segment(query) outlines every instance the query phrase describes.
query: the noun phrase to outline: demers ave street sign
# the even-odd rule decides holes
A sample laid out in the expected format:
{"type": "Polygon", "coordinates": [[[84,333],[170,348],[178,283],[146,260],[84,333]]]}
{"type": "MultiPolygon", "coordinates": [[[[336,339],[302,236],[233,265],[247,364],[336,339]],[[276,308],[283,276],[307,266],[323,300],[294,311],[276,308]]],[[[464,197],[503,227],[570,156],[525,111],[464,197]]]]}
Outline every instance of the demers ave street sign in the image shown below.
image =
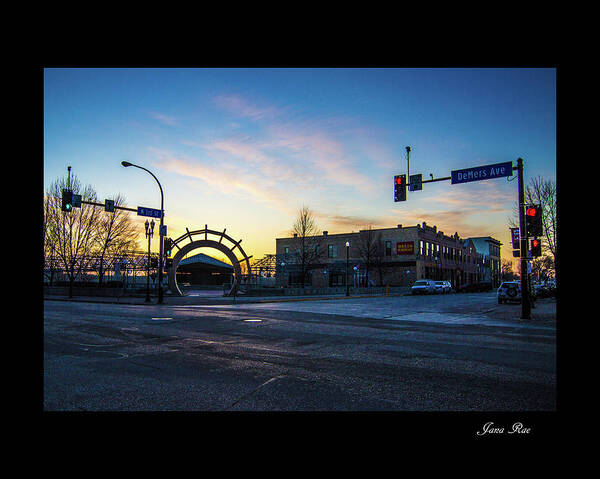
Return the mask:
{"type": "Polygon", "coordinates": [[[463,183],[503,177],[512,176],[512,162],[505,162],[490,165],[480,166],[458,170],[451,171],[451,184],[463,183]]]}

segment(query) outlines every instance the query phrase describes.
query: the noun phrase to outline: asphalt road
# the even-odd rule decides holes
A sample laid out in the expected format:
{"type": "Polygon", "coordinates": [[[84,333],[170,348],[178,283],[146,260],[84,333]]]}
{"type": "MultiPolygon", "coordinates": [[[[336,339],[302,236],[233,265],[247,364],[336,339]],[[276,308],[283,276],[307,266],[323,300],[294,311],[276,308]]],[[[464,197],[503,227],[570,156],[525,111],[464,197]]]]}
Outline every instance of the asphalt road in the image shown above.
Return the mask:
{"type": "Polygon", "coordinates": [[[367,298],[228,305],[126,305],[44,300],[44,391],[43,406],[46,411],[556,411],[556,328],[550,314],[533,321],[518,320],[519,305],[497,305],[493,293],[426,297],[367,298]]]}

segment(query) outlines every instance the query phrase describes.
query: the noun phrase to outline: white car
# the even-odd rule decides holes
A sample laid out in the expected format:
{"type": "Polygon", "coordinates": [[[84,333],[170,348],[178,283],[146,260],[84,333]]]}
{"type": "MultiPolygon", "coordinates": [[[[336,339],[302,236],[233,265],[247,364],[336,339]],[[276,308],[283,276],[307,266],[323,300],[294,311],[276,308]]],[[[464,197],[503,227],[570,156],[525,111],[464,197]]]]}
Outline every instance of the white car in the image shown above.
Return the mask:
{"type": "Polygon", "coordinates": [[[411,289],[411,294],[434,294],[436,291],[435,281],[428,279],[423,279],[415,282],[411,289]]]}
{"type": "Polygon", "coordinates": [[[506,281],[501,284],[497,291],[498,303],[502,303],[511,301],[520,302],[521,300],[521,287],[519,281],[506,281]]]}
{"type": "Polygon", "coordinates": [[[441,294],[449,293],[452,291],[452,287],[449,281],[435,281],[435,288],[437,293],[443,293],[441,294]]]}

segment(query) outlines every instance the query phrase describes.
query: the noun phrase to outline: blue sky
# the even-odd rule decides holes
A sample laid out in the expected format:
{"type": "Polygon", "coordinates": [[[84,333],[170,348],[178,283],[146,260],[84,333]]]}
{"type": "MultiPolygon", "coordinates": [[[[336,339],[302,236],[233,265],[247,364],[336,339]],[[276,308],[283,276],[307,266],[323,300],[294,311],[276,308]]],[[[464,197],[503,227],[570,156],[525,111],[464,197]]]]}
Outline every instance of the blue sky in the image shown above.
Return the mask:
{"type": "MultiPolygon", "coordinates": [[[[491,235],[503,242],[503,257],[510,258],[508,218],[512,216],[517,196],[517,182],[499,179],[452,185],[448,182],[426,184],[420,192],[409,192],[407,202],[393,202],[393,175],[406,173],[406,145],[411,146],[410,174],[422,173],[423,178],[449,176],[452,169],[525,159],[525,181],[537,176],[556,181],[556,69],[352,68],[202,68],[196,69],[52,68],[44,70],[44,187],[65,174],[69,165],[82,183],[94,186],[101,202],[119,193],[126,197],[128,206],[160,207],[160,195],[155,180],[142,170],[120,166],[123,159],[151,170],[161,181],[165,195],[165,221],[171,238],[208,225],[242,239],[246,253],[257,258],[275,251],[275,238],[288,236],[298,210],[303,204],[314,210],[319,228],[334,233],[357,231],[371,225],[376,228],[418,224],[424,221],[449,234],[459,233],[462,237],[491,235]]],[[[143,232],[143,217],[136,218],[143,232]]]]}

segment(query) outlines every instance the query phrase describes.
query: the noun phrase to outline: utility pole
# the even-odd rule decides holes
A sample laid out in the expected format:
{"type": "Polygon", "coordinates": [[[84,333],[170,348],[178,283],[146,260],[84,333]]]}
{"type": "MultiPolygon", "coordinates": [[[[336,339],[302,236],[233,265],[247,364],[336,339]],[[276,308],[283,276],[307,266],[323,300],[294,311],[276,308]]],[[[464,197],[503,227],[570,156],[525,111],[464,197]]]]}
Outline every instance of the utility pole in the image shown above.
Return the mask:
{"type": "Polygon", "coordinates": [[[409,180],[410,183],[410,164],[409,157],[411,149],[410,146],[406,146],[407,156],[407,177],[409,180]]]}
{"type": "Polygon", "coordinates": [[[520,277],[521,289],[521,300],[522,306],[521,319],[530,319],[531,307],[529,295],[528,272],[528,240],[525,213],[524,186],[524,174],[523,161],[520,157],[517,159],[518,179],[519,207],[520,250],[521,278],[520,277]]]}

